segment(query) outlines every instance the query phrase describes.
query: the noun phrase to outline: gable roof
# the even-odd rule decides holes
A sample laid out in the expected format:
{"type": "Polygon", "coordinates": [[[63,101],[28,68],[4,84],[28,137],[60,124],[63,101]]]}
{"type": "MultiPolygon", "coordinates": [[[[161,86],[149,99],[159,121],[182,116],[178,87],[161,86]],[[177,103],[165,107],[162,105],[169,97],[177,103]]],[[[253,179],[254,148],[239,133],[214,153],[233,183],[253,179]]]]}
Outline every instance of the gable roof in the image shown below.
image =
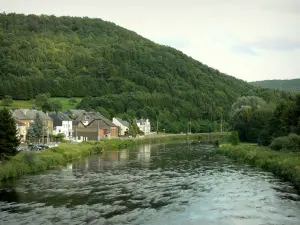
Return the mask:
{"type": "Polygon", "coordinates": [[[58,113],[52,112],[50,114],[49,112],[49,117],[53,118],[51,119],[56,118],[62,121],[71,121],[71,119],[65,114],[61,112],[56,112],[58,113]]]}
{"type": "Polygon", "coordinates": [[[114,118],[117,120],[124,126],[127,127],[129,127],[129,122],[120,118],[114,118]]]}
{"type": "MultiPolygon", "coordinates": [[[[118,127],[108,119],[98,112],[84,112],[83,114],[78,117],[75,121],[79,122],[84,120],[82,118],[86,116],[90,117],[91,119],[89,125],[92,121],[97,120],[101,120],[110,127],[118,127]]],[[[75,125],[76,123],[77,122],[72,123],[75,125]]],[[[88,126],[87,124],[86,126],[88,126]]]]}
{"type": "Polygon", "coordinates": [[[12,113],[13,117],[17,119],[18,120],[34,120],[36,117],[37,113],[39,114],[42,120],[53,120],[50,117],[43,112],[41,111],[30,109],[15,109],[17,110],[13,110],[12,113]]]}
{"type": "Polygon", "coordinates": [[[71,119],[65,114],[61,112],[56,113],[54,112],[53,112],[49,114],[49,118],[50,116],[53,120],[53,123],[54,127],[58,126],[62,126],[62,122],[65,121],[71,121],[71,119]]]}
{"type": "Polygon", "coordinates": [[[71,109],[67,111],[66,114],[73,114],[71,115],[75,118],[73,119],[76,119],[83,114],[87,112],[84,110],[71,109]]]}

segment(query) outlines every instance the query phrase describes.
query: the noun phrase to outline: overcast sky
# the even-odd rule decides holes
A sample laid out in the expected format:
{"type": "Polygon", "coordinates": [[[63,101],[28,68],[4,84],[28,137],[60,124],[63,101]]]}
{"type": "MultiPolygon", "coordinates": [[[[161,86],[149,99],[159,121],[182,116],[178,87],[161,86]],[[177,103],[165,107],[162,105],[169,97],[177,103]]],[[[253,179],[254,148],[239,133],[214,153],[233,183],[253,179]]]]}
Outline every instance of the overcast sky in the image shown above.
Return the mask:
{"type": "Polygon", "coordinates": [[[204,63],[223,72],[247,81],[271,79],[283,79],[300,78],[300,0],[195,0],[50,0],[0,0],[0,11],[30,14],[46,14],[80,16],[94,17],[113,22],[128,29],[132,30],[158,43],[171,46],[204,63]]]}

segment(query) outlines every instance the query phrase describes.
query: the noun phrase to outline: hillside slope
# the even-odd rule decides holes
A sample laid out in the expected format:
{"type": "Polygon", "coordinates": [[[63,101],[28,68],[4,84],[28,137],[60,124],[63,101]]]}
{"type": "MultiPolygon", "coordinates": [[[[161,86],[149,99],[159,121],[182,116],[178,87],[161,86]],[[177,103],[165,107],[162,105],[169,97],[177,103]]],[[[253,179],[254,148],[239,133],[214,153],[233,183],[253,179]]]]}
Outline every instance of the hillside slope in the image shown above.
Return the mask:
{"type": "Polygon", "coordinates": [[[124,118],[143,117],[150,117],[151,121],[156,123],[157,118],[160,122],[160,129],[175,132],[186,131],[188,120],[193,120],[192,131],[207,131],[216,129],[216,123],[204,122],[208,120],[213,121],[219,121],[222,115],[226,120],[231,104],[241,95],[258,95],[269,101],[277,99],[281,93],[274,91],[254,87],[246,82],[237,79],[222,73],[203,64],[170,47],[159,45],[133,32],[120,27],[112,23],[97,19],[67,17],[43,16],[15,14],[0,14],[0,96],[11,95],[15,99],[31,99],[38,93],[50,93],[52,97],[82,97],[86,96],[78,107],[89,109],[96,109],[109,116],[119,116],[124,118]],[[93,99],[89,97],[98,97],[93,99]]]}
{"type": "Polygon", "coordinates": [[[251,82],[249,83],[251,84],[262,87],[267,88],[277,89],[285,91],[294,92],[300,92],[300,79],[293,79],[289,80],[267,80],[251,82]]]}

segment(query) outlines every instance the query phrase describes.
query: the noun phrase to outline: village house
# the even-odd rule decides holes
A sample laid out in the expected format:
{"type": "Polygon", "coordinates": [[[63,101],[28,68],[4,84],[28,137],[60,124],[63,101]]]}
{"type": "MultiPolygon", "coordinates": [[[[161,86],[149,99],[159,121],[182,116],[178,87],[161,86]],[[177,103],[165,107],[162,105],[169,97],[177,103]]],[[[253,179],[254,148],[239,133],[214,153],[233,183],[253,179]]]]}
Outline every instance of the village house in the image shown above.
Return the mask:
{"type": "Polygon", "coordinates": [[[88,112],[84,111],[83,113],[74,120],[73,121],[73,137],[75,137],[78,141],[78,139],[89,140],[97,140],[114,138],[118,137],[118,127],[98,112],[88,112]]]}
{"type": "Polygon", "coordinates": [[[151,131],[151,127],[149,119],[139,119],[141,120],[136,120],[136,123],[138,127],[144,134],[145,135],[149,134],[151,131]]]}
{"type": "Polygon", "coordinates": [[[34,122],[35,119],[37,114],[39,114],[42,120],[43,120],[44,126],[49,134],[52,134],[53,130],[53,120],[46,114],[44,112],[33,109],[17,109],[11,111],[13,118],[17,121],[19,121],[25,124],[26,128],[27,131],[30,126],[30,123],[34,122]]]}
{"type": "Polygon", "coordinates": [[[26,124],[21,122],[22,121],[16,120],[17,136],[20,140],[20,142],[25,142],[26,140],[27,133],[26,124]]]}
{"type": "Polygon", "coordinates": [[[58,113],[52,112],[54,113],[49,113],[49,117],[52,118],[53,122],[53,135],[62,134],[64,135],[66,139],[72,139],[72,120],[65,114],[61,112],[56,112],[58,113]]]}
{"type": "Polygon", "coordinates": [[[129,130],[129,122],[125,120],[123,120],[119,118],[113,118],[112,123],[118,126],[119,130],[119,135],[123,136],[126,135],[126,134],[129,130]]]}
{"type": "Polygon", "coordinates": [[[69,116],[69,118],[72,118],[70,119],[75,120],[84,113],[87,113],[85,112],[87,111],[83,110],[69,109],[65,114],[69,116]]]}

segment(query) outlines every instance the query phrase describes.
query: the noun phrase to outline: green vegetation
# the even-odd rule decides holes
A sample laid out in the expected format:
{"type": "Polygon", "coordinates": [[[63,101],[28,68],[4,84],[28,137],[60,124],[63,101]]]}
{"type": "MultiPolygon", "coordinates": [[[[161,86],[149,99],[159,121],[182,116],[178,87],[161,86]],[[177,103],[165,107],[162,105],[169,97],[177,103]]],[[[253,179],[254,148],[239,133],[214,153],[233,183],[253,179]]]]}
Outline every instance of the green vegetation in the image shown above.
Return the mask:
{"type": "Polygon", "coordinates": [[[20,142],[17,136],[17,131],[16,124],[10,112],[6,109],[2,109],[1,111],[0,109],[0,162],[5,159],[6,159],[10,156],[15,156],[13,155],[17,154],[17,149],[16,149],[20,143],[20,142]]]}
{"type": "Polygon", "coordinates": [[[238,146],[232,146],[228,144],[222,144],[217,150],[218,153],[223,154],[238,161],[242,163],[248,163],[274,173],[276,175],[290,181],[294,183],[297,188],[300,188],[300,153],[287,152],[283,151],[283,152],[274,151],[267,147],[260,147],[253,144],[242,144],[238,146]]]}
{"type": "MultiPolygon", "coordinates": [[[[9,106],[4,106],[3,102],[0,99],[0,109],[5,107],[9,109],[26,108],[33,108],[31,107],[36,106],[37,109],[41,109],[41,107],[36,105],[36,104],[35,100],[13,100],[13,103],[9,106]]],[[[59,101],[62,105],[62,109],[60,109],[64,112],[72,108],[76,108],[77,103],[81,102],[81,98],[64,98],[56,97],[52,97],[54,98],[49,98],[49,100],[55,102],[55,101],[59,101]],[[69,101],[72,99],[73,102],[69,103],[71,102],[69,101]],[[75,101],[76,101],[75,104],[74,101],[75,101]]]]}
{"type": "Polygon", "coordinates": [[[258,88],[220,72],[201,63],[170,47],[159,45],[117,25],[99,19],[28,15],[1,13],[0,18],[0,98],[10,94],[14,100],[29,100],[42,93],[49,93],[51,97],[84,97],[78,108],[89,110],[94,109],[101,111],[106,110],[106,116],[117,116],[125,119],[137,117],[148,117],[153,124],[159,123],[158,130],[173,133],[186,132],[190,120],[192,124],[191,132],[210,132],[219,130],[221,119],[228,122],[230,106],[239,97],[248,95],[262,97],[266,102],[275,101],[284,94],[278,91],[258,88]]]}
{"type": "Polygon", "coordinates": [[[235,145],[239,145],[240,142],[238,132],[234,131],[232,133],[231,131],[230,139],[230,143],[235,146],[235,145]]]}
{"type": "Polygon", "coordinates": [[[292,79],[290,80],[268,80],[260,81],[250,82],[250,84],[261,87],[268,88],[277,89],[292,92],[300,92],[300,79],[292,79]]]}
{"type": "Polygon", "coordinates": [[[287,151],[296,152],[300,152],[300,136],[295,134],[289,134],[288,136],[278,137],[274,139],[270,145],[270,148],[277,151],[287,151]]]}
{"type": "Polygon", "coordinates": [[[280,99],[277,103],[277,105],[272,104],[268,104],[262,99],[254,96],[250,96],[239,98],[232,106],[230,123],[233,129],[234,130],[238,131],[241,141],[257,143],[261,145],[269,145],[273,139],[282,136],[286,136],[291,133],[300,134],[300,94],[289,94],[284,99],[280,99]]]}
{"type": "Polygon", "coordinates": [[[0,181],[30,173],[34,173],[53,168],[58,165],[60,165],[80,159],[91,154],[99,154],[105,151],[123,149],[134,145],[146,143],[156,143],[179,140],[198,140],[204,142],[213,142],[228,136],[224,133],[209,133],[211,134],[187,135],[162,135],[155,137],[139,139],[123,140],[118,139],[104,140],[99,143],[95,142],[86,142],[78,144],[72,144],[66,143],[62,144],[58,147],[53,148],[36,152],[21,152],[7,161],[0,164],[0,181]]]}

